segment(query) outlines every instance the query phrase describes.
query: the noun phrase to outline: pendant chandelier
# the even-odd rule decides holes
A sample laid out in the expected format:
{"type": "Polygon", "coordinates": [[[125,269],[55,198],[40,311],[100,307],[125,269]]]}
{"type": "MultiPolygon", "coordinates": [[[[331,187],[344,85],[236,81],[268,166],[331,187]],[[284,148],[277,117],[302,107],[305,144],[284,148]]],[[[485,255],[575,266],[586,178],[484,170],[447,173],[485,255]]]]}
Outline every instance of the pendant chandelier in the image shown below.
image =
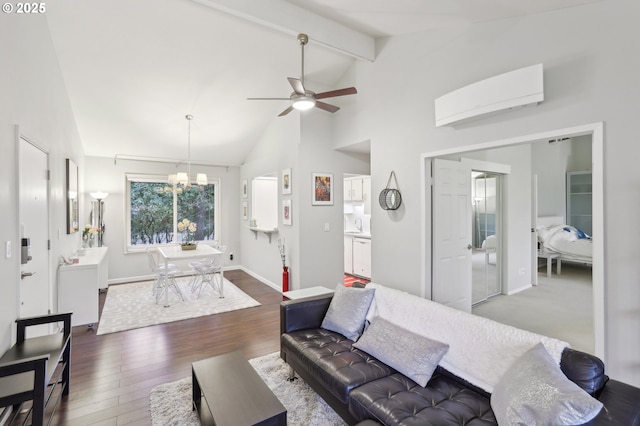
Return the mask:
{"type": "MultiPolygon", "coordinates": [[[[192,115],[189,114],[185,116],[188,122],[188,147],[187,172],[180,172],[176,174],[170,174],[168,178],[169,183],[173,185],[180,185],[184,187],[191,187],[191,172],[190,168],[191,166],[190,155],[191,125],[192,115]]],[[[203,186],[208,184],[208,179],[206,173],[196,173],[196,185],[203,186]]]]}

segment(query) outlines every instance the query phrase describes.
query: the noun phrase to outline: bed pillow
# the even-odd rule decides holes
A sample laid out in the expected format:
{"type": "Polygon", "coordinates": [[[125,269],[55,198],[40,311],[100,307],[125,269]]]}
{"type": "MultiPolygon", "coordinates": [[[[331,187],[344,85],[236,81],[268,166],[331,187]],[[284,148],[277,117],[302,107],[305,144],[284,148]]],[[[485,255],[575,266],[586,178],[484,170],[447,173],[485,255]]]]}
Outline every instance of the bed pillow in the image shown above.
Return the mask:
{"type": "Polygon", "coordinates": [[[360,339],[353,346],[369,354],[413,380],[422,387],[426,386],[441,359],[449,349],[449,345],[411,332],[377,316],[372,321],[360,339]]]}
{"type": "Polygon", "coordinates": [[[374,295],[375,289],[371,288],[360,288],[346,287],[342,284],[338,284],[329,307],[321,325],[322,328],[339,333],[351,340],[356,341],[362,333],[364,326],[365,318],[374,295]]]}
{"type": "Polygon", "coordinates": [[[500,426],[519,425],[574,425],[586,423],[595,417],[601,411],[602,403],[591,396],[565,376],[558,365],[547,352],[542,343],[538,344],[517,359],[495,386],[490,402],[496,418],[500,426]]]}

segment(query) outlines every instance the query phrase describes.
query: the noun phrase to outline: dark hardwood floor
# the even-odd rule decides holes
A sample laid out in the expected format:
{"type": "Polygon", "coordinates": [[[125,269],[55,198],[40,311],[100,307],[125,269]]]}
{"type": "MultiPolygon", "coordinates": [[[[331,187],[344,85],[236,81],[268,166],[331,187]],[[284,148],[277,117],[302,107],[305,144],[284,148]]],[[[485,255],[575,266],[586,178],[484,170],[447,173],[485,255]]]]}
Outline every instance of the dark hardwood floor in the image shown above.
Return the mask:
{"type": "MultiPolygon", "coordinates": [[[[72,341],[72,363],[70,393],[57,409],[53,425],[150,425],[149,393],[152,388],[160,384],[180,379],[190,375],[192,362],[237,349],[248,359],[274,352],[279,350],[279,305],[282,300],[281,294],[242,271],[234,270],[225,272],[225,277],[246,293],[259,302],[261,306],[133,330],[98,336],[86,326],[74,327],[72,341]]],[[[106,297],[103,293],[100,297],[100,310],[106,297]]]]}

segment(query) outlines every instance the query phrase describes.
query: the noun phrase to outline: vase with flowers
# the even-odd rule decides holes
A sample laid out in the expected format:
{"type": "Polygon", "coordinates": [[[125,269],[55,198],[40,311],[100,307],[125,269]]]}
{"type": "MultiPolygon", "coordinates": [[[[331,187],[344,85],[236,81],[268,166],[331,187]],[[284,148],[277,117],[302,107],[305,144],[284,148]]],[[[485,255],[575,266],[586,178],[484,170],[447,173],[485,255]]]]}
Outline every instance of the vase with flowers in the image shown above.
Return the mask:
{"type": "Polygon", "coordinates": [[[98,227],[89,225],[85,225],[82,232],[83,247],[93,247],[95,243],[95,239],[98,232],[98,227]]]}
{"type": "Polygon", "coordinates": [[[193,250],[197,248],[197,243],[194,239],[197,228],[197,223],[193,222],[186,218],[185,217],[182,221],[177,224],[178,231],[182,233],[182,239],[181,246],[182,250],[193,250]]]}

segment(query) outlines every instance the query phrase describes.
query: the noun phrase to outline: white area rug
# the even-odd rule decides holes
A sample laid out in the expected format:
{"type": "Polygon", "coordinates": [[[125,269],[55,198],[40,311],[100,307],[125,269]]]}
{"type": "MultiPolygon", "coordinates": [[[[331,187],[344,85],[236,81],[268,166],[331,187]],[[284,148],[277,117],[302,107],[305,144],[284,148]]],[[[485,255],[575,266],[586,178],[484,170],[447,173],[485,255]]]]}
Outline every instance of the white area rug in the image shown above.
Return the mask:
{"type": "Polygon", "coordinates": [[[208,315],[259,306],[260,304],[226,279],[224,283],[224,298],[219,298],[217,292],[207,285],[205,290],[200,298],[196,298],[188,284],[191,277],[186,277],[177,280],[185,300],[183,301],[174,293],[170,291],[169,298],[170,306],[165,308],[162,300],[157,304],[152,293],[153,281],[110,286],[100,320],[97,334],[99,335],[155,325],[208,315]]]}
{"type": "MultiPolygon", "coordinates": [[[[316,426],[347,425],[300,377],[292,382],[287,381],[288,373],[288,368],[277,352],[248,361],[254,368],[287,410],[287,424],[292,425],[316,426]]],[[[150,402],[152,425],[157,426],[178,425],[183,426],[200,425],[197,415],[192,410],[191,394],[192,390],[191,377],[187,377],[178,381],[160,385],[152,389],[150,393],[150,402]]]]}

